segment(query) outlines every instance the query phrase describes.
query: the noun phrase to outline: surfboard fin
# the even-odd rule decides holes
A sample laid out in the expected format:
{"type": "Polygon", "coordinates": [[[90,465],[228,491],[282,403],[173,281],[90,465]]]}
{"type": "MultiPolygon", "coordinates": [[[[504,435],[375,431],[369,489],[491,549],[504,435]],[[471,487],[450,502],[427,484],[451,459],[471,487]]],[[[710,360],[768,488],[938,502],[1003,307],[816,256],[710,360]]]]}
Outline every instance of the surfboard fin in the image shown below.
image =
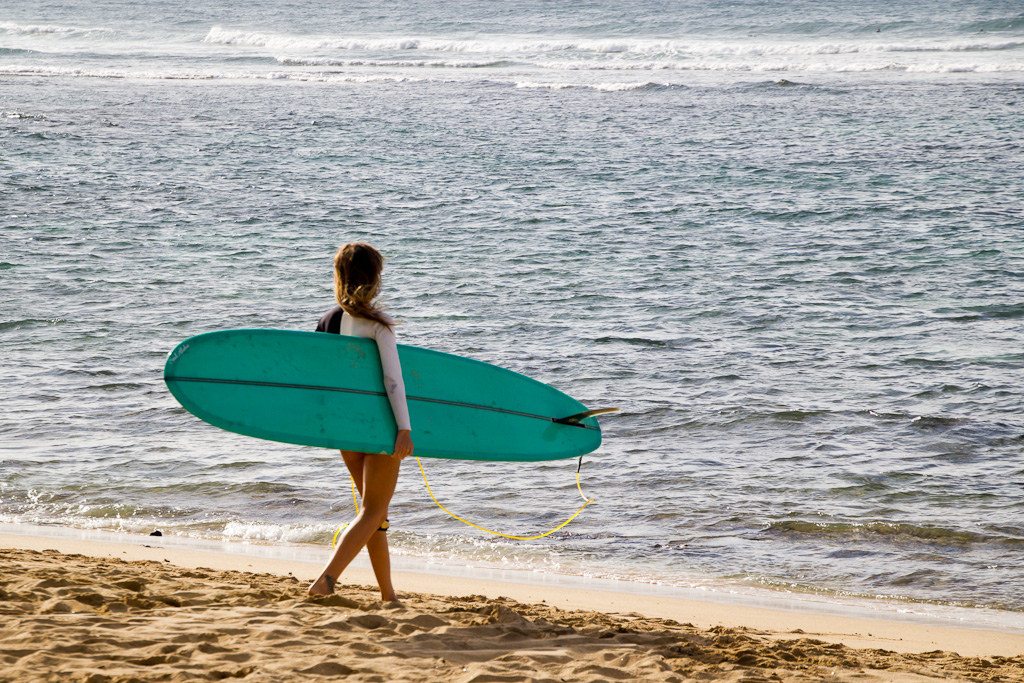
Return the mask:
{"type": "Polygon", "coordinates": [[[581,421],[589,417],[617,412],[621,409],[617,407],[609,407],[589,410],[561,418],[556,418],[552,421],[559,424],[572,425],[579,425],[581,421]]]}

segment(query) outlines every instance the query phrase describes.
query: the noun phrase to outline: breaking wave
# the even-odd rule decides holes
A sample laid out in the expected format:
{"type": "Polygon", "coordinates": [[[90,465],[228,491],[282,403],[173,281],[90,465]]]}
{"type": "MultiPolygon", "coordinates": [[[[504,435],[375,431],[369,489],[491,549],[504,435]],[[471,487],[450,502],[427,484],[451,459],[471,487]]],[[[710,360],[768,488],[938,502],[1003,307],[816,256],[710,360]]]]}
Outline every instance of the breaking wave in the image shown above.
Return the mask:
{"type": "Polygon", "coordinates": [[[504,60],[396,60],[350,59],[338,59],[322,57],[295,57],[279,56],[274,59],[280,64],[288,66],[351,67],[382,67],[405,68],[487,68],[508,66],[515,65],[514,61],[504,60]]]}
{"type": "Polygon", "coordinates": [[[12,22],[0,21],[0,33],[13,36],[42,36],[75,37],[109,35],[115,33],[115,29],[100,27],[88,27],[41,24],[20,24],[12,22]]]}
{"type": "Polygon", "coordinates": [[[491,36],[471,39],[417,36],[378,36],[308,35],[236,30],[213,26],[203,39],[203,43],[251,47],[262,47],[287,51],[349,51],[404,52],[412,51],[462,53],[513,54],[537,54],[579,52],[603,55],[636,56],[722,56],[819,55],[900,52],[961,52],[1013,50],[1024,46],[1024,40],[986,39],[962,40],[930,40],[897,42],[865,41],[822,42],[816,41],[779,41],[765,42],[693,40],[623,39],[491,36]]]}

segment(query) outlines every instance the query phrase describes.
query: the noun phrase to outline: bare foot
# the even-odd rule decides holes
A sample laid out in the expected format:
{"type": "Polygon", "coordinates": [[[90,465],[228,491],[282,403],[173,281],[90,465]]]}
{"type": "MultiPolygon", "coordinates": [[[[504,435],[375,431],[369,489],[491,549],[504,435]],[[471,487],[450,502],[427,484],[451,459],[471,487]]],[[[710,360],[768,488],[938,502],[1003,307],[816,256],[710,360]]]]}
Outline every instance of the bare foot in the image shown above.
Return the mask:
{"type": "Polygon", "coordinates": [[[323,574],[309,586],[307,591],[308,595],[319,597],[333,594],[336,581],[334,578],[326,574],[323,574]]]}

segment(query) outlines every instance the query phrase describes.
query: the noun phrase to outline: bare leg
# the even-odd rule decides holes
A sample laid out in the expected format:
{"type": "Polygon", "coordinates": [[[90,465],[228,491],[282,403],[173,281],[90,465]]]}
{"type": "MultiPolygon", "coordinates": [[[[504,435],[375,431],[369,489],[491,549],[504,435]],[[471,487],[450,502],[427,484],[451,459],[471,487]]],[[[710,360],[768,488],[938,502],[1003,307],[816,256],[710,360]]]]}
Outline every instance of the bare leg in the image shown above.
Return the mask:
{"type": "Polygon", "coordinates": [[[309,595],[325,595],[331,593],[331,586],[376,532],[387,515],[388,507],[396,485],[400,461],[388,455],[378,454],[361,454],[363,462],[362,473],[363,504],[355,519],[342,536],[331,559],[318,579],[308,589],[309,595]]]}
{"type": "MultiPolygon", "coordinates": [[[[387,533],[378,529],[370,538],[366,545],[367,550],[373,570],[381,592],[382,600],[388,602],[397,600],[391,579],[389,551],[387,533]]],[[[363,479],[365,454],[357,452],[340,451],[345,463],[356,485],[360,495],[362,498],[364,486],[363,479]]]]}

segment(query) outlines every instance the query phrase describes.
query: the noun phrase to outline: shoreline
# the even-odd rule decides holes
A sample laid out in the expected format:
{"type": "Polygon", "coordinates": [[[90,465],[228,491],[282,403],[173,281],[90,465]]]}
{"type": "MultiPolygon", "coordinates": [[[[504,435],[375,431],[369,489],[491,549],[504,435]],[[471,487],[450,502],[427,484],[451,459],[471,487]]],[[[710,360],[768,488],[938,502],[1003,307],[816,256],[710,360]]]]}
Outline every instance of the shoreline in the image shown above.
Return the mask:
{"type": "MultiPolygon", "coordinates": [[[[705,629],[724,628],[751,629],[772,640],[807,638],[859,648],[882,649],[902,653],[942,650],[965,656],[1014,656],[1024,653],[1024,615],[957,608],[938,610],[943,615],[913,613],[910,605],[878,601],[843,602],[785,593],[662,589],[652,585],[549,575],[529,576],[530,572],[429,566],[411,570],[398,561],[393,575],[400,594],[416,593],[454,597],[474,595],[570,610],[587,610],[620,617],[630,615],[669,620],[705,629]],[[968,616],[1007,616],[1007,624],[996,626],[968,616]]],[[[185,538],[141,536],[114,532],[8,524],[0,525],[0,547],[31,551],[55,550],[66,555],[166,563],[182,568],[248,572],[290,577],[306,583],[318,574],[323,561],[303,548],[236,544],[230,549],[185,538]]],[[[376,586],[366,560],[349,568],[340,583],[376,586]]],[[[304,598],[304,583],[294,598],[304,598]]]]}
{"type": "MultiPolygon", "coordinates": [[[[403,553],[392,548],[392,569],[397,574],[422,574],[454,580],[479,579],[491,582],[521,584],[531,586],[580,588],[620,594],[676,598],[733,605],[764,607],[797,612],[820,612],[842,616],[876,617],[939,625],[1024,632],[1024,612],[985,606],[966,606],[899,596],[878,596],[834,593],[827,590],[805,590],[766,586],[708,575],[694,575],[691,582],[685,584],[571,572],[560,572],[522,567],[496,566],[488,562],[447,557],[439,560],[428,555],[403,553]]],[[[44,524],[0,522],[0,535],[32,536],[81,541],[146,544],[158,543],[173,548],[193,549],[239,557],[293,561],[319,568],[329,552],[323,544],[216,538],[168,533],[158,538],[140,532],[44,524]]],[[[360,553],[347,572],[363,570],[368,582],[373,580],[365,553],[360,553]]]]}

